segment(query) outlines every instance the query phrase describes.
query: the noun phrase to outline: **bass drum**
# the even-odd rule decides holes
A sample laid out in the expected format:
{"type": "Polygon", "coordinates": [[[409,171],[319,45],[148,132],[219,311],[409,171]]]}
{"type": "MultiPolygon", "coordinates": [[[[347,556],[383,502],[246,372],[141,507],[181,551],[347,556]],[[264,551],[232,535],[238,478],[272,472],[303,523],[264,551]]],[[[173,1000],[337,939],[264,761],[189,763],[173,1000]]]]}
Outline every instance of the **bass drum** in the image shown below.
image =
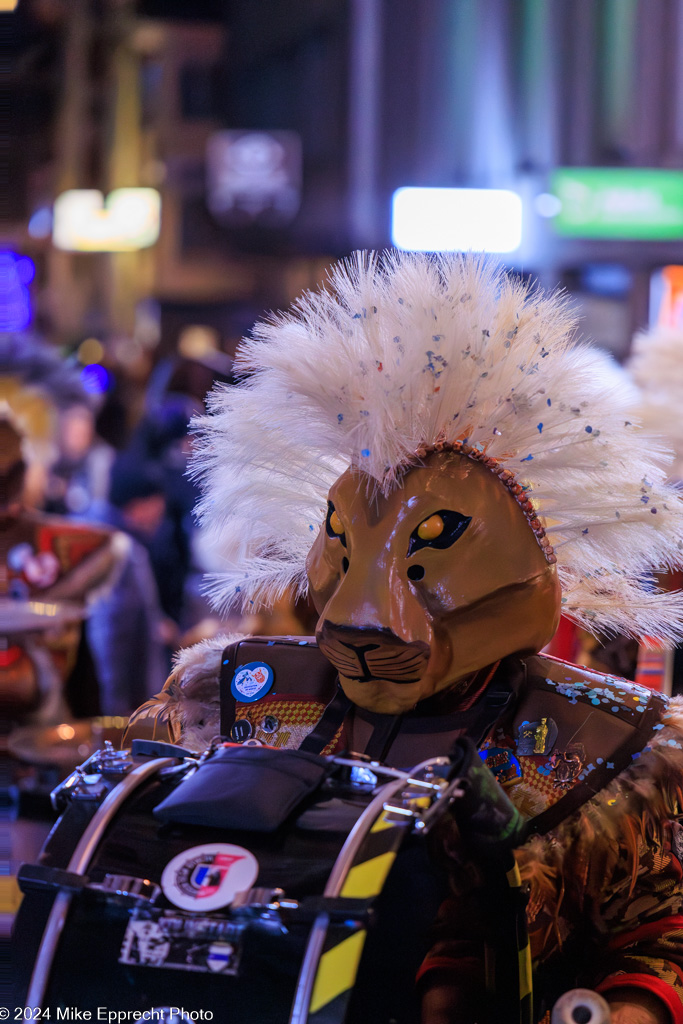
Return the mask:
{"type": "Polygon", "coordinates": [[[131,1020],[135,1011],[148,1014],[143,1019],[170,1020],[168,1007],[175,1006],[190,1020],[213,1020],[225,1024],[417,1024],[420,1015],[413,981],[431,942],[430,930],[446,891],[446,875],[428,856],[425,823],[448,805],[445,759],[434,759],[405,774],[338,757],[323,785],[273,832],[259,832],[159,821],[152,811],[173,792],[188,769],[175,758],[135,758],[114,765],[124,779],[105,793],[102,780],[88,763],[72,783],[68,802],[36,865],[24,865],[19,876],[24,895],[15,927],[19,1005],[50,1010],[69,1007],[92,1012],[92,1019],[131,1020]],[[99,1007],[120,1016],[96,1017],[99,1007]]]}

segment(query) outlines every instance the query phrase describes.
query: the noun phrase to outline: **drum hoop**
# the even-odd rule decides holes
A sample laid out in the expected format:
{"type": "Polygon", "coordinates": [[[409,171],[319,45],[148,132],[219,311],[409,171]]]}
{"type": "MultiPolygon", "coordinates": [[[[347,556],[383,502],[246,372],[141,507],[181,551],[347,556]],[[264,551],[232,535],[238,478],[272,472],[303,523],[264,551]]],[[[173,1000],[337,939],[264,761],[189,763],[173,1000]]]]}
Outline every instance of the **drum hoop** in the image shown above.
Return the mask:
{"type": "Polygon", "coordinates": [[[384,785],[358,818],[343,845],[333,867],[324,892],[325,897],[339,897],[349,864],[351,864],[365,836],[381,811],[386,800],[405,784],[409,783],[414,775],[431,765],[444,763],[448,760],[441,757],[433,757],[421,762],[409,771],[401,774],[399,778],[384,785]]]}
{"type": "MultiPolygon", "coordinates": [[[[161,769],[175,763],[175,758],[166,757],[155,759],[134,769],[108,794],[87,826],[68,863],[67,871],[81,875],[85,873],[105,830],[130,793],[161,769]]],[[[26,997],[26,1006],[42,1008],[54,958],[72,899],[72,893],[63,890],[57,893],[44,930],[26,997]]]]}
{"type": "MultiPolygon", "coordinates": [[[[431,765],[445,763],[447,759],[440,757],[432,757],[418,764],[408,772],[401,772],[400,776],[384,785],[355,822],[336,859],[324,891],[325,897],[339,897],[348,873],[365,837],[383,810],[388,799],[404,786],[421,770],[431,765]]],[[[306,1024],[309,1018],[309,1010],[319,962],[330,921],[328,913],[321,913],[316,918],[311,928],[303,958],[288,1024],[306,1024]]],[[[392,770],[391,774],[399,774],[397,770],[392,770]]]]}

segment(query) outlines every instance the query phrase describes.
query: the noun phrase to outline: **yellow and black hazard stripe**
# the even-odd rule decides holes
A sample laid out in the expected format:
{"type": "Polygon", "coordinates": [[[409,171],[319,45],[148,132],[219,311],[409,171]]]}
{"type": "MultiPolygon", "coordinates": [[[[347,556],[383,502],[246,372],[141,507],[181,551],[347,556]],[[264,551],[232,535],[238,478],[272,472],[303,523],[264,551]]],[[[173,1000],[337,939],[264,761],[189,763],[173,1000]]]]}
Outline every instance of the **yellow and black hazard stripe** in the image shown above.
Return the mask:
{"type": "MultiPolygon", "coordinates": [[[[312,988],[308,1020],[311,1024],[342,1024],[349,998],[355,983],[367,933],[362,924],[330,924],[312,988]]],[[[340,897],[371,900],[380,894],[405,836],[410,831],[405,822],[392,821],[383,809],[364,838],[348,870],[340,889],[340,897]]]]}
{"type": "Polygon", "coordinates": [[[506,873],[506,879],[514,900],[515,910],[515,928],[518,963],[518,976],[519,1018],[520,1024],[530,1024],[533,1018],[533,1003],[532,964],[526,917],[526,898],[521,891],[522,882],[518,865],[515,860],[513,865],[506,873]]]}
{"type": "Polygon", "coordinates": [[[533,999],[532,964],[526,917],[527,896],[523,889],[518,866],[511,852],[503,860],[486,866],[486,885],[488,913],[495,907],[496,927],[494,932],[490,928],[486,943],[485,969],[486,977],[486,1002],[482,1017],[492,1024],[533,1024],[533,999]]]}

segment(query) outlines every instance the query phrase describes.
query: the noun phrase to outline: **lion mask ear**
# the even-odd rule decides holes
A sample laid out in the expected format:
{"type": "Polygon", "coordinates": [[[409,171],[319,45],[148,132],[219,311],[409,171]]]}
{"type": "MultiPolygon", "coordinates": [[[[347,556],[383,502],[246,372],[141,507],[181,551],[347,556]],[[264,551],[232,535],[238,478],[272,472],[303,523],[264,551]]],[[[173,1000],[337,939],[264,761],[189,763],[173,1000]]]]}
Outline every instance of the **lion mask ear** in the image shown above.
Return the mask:
{"type": "Polygon", "coordinates": [[[330,490],[327,516],[310,551],[307,563],[311,594],[320,617],[316,631],[320,648],[339,671],[342,688],[355,703],[374,712],[399,713],[441,690],[465,681],[476,671],[512,653],[536,652],[551,639],[559,619],[560,589],[555,566],[548,561],[515,497],[488,468],[458,452],[433,453],[403,476],[402,483],[386,496],[377,493],[360,470],[345,472],[330,490]]]}

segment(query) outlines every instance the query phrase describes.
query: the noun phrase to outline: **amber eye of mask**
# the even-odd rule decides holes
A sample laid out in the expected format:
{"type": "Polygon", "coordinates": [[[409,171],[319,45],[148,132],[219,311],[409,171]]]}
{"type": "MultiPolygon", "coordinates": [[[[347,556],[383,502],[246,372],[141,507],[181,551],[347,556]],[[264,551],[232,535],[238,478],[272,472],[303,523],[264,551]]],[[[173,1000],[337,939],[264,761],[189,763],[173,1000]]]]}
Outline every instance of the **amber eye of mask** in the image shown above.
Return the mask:
{"type": "Polygon", "coordinates": [[[421,522],[411,534],[407,555],[411,555],[423,548],[428,547],[443,549],[450,547],[464,532],[471,521],[471,517],[465,516],[455,511],[443,509],[433,514],[421,522]]]}
{"type": "Polygon", "coordinates": [[[340,539],[342,543],[346,547],[345,531],[344,527],[339,516],[331,502],[328,502],[328,507],[326,521],[326,532],[329,537],[333,539],[340,539]]]}

